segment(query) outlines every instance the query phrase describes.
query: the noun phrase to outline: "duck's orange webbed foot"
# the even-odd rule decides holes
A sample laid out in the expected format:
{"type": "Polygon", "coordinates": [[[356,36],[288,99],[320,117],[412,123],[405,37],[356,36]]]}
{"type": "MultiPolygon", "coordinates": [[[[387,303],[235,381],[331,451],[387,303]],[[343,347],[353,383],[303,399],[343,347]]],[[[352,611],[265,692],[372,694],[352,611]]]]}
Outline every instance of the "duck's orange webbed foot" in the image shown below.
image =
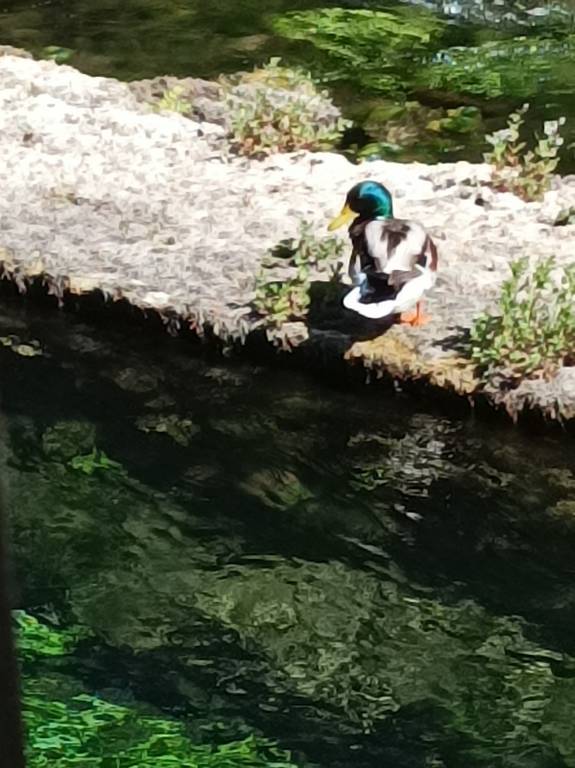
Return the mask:
{"type": "Polygon", "coordinates": [[[423,311],[421,302],[417,302],[416,309],[410,312],[401,313],[400,318],[400,323],[409,325],[412,327],[420,327],[427,324],[431,319],[431,315],[426,315],[423,311]]]}

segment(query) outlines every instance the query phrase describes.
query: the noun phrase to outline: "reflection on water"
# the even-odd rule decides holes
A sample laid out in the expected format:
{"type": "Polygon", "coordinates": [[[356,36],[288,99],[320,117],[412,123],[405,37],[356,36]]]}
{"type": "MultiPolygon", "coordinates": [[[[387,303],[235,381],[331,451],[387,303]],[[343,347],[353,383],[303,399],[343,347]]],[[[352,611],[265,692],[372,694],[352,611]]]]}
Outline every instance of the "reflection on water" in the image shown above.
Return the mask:
{"type": "Polygon", "coordinates": [[[8,471],[12,502],[13,540],[20,582],[28,719],[39,750],[38,722],[58,720],[63,732],[75,734],[79,717],[94,736],[83,748],[88,756],[127,750],[124,765],[148,766],[144,754],[182,756],[193,747],[200,766],[299,765],[374,768],[385,765],[424,767],[575,766],[572,712],[575,701],[575,586],[571,561],[575,539],[575,461],[567,443],[555,437],[524,438],[514,430],[457,421],[425,409],[425,404],[370,388],[328,388],[291,373],[204,361],[181,343],[134,328],[128,345],[117,332],[97,332],[68,315],[26,316],[14,308],[0,317],[2,388],[10,435],[8,471]],[[123,723],[122,740],[109,723],[123,723]]]}

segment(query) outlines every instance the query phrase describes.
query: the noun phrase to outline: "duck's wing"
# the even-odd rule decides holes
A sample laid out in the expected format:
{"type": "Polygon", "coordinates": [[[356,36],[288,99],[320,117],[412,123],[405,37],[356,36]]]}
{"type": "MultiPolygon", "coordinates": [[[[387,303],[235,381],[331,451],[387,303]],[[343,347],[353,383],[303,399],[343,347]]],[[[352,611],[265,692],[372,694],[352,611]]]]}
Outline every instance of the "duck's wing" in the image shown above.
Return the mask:
{"type": "Polygon", "coordinates": [[[361,273],[361,259],[360,254],[354,245],[352,249],[348,266],[348,274],[354,284],[356,284],[359,282],[361,273]]]}
{"type": "Polygon", "coordinates": [[[403,312],[418,302],[427,290],[434,286],[437,263],[437,250],[431,238],[420,224],[415,222],[391,219],[362,222],[360,227],[351,227],[350,232],[354,246],[354,259],[360,259],[362,280],[359,285],[351,290],[344,299],[344,306],[367,318],[376,319],[403,312]]]}
{"type": "Polygon", "coordinates": [[[437,264],[437,252],[435,246],[423,226],[416,222],[396,219],[372,220],[365,227],[364,231],[365,247],[373,262],[374,271],[382,272],[390,276],[390,283],[398,283],[398,288],[410,279],[419,275],[422,269],[435,269],[437,264]]]}
{"type": "Polygon", "coordinates": [[[378,239],[372,231],[373,225],[377,225],[378,230],[383,222],[375,220],[355,220],[349,228],[349,234],[353,247],[350,265],[350,275],[352,263],[357,271],[362,272],[368,271],[379,272],[383,272],[382,267],[386,260],[386,258],[380,250],[380,246],[373,247],[378,239]],[[368,230],[371,232],[369,241],[367,235],[368,230]]]}

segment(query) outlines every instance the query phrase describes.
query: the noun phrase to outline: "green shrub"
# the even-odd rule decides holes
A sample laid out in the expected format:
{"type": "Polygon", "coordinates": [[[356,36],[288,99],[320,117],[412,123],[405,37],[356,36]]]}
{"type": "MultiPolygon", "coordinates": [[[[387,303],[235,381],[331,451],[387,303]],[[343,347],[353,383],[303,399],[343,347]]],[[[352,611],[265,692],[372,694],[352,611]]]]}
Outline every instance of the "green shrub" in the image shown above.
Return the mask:
{"type": "Polygon", "coordinates": [[[71,768],[78,766],[85,768],[142,768],[295,768],[288,754],[266,740],[252,736],[240,741],[214,746],[193,744],[187,734],[183,725],[176,721],[139,711],[136,706],[125,706],[79,691],[70,696],[58,677],[25,681],[23,703],[28,743],[28,768],[71,768]]]}
{"type": "Polygon", "coordinates": [[[540,200],[550,187],[551,181],[559,161],[558,153],[564,141],[559,133],[561,127],[565,122],[565,117],[544,123],[544,136],[538,138],[537,143],[533,150],[525,151],[526,143],[520,140],[520,133],[529,104],[524,104],[522,108],[510,115],[507,128],[486,137],[492,148],[483,158],[492,165],[491,186],[498,190],[512,192],[526,201],[540,200]]]}
{"type": "Polygon", "coordinates": [[[339,238],[333,237],[319,239],[314,236],[310,225],[304,224],[301,228],[299,239],[284,241],[264,262],[256,280],[256,294],[253,307],[264,318],[267,326],[279,328],[284,322],[305,319],[309,306],[309,283],[312,272],[323,268],[330,262],[332,266],[332,281],[340,275],[335,263],[343,254],[345,246],[339,238]],[[278,262],[295,269],[295,274],[284,280],[277,280],[270,276],[270,271],[278,266],[278,262]]]}
{"type": "Polygon", "coordinates": [[[560,270],[559,277],[554,276],[555,263],[552,257],[541,261],[530,271],[528,259],[524,258],[511,264],[511,277],[503,283],[499,305],[499,311],[495,314],[484,314],[475,321],[471,331],[471,353],[473,360],[489,373],[495,369],[506,371],[511,378],[550,376],[562,365],[575,363],[575,264],[560,270]]]}
{"type": "Polygon", "coordinates": [[[309,298],[308,285],[297,277],[284,281],[273,281],[267,282],[263,276],[256,286],[256,297],[254,305],[259,314],[266,319],[266,325],[275,327],[279,327],[286,322],[305,318],[309,305],[309,298]]]}
{"type": "Polygon", "coordinates": [[[291,69],[279,66],[279,59],[273,59],[261,69],[245,75],[225,78],[221,81],[224,89],[233,150],[239,154],[260,157],[279,152],[328,149],[336,145],[348,124],[325,92],[318,90],[309,74],[297,69],[291,69]]]}

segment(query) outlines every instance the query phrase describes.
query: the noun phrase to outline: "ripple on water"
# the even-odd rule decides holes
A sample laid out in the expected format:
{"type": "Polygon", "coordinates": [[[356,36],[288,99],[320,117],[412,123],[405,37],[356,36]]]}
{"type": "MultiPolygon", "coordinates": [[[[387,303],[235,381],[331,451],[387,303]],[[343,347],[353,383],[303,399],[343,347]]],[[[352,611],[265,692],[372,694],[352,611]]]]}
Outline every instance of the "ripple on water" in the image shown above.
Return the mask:
{"type": "MultiPolygon", "coordinates": [[[[528,438],[511,429],[457,421],[425,410],[422,403],[369,388],[333,389],[296,375],[235,365],[210,368],[204,360],[188,367],[190,348],[173,344],[169,350],[150,338],[132,339],[128,350],[116,335],[82,329],[93,341],[79,354],[66,348],[66,334],[75,335],[75,320],[29,315],[27,330],[7,313],[0,331],[38,338],[46,356],[22,357],[0,347],[4,406],[10,435],[7,473],[11,492],[14,553],[19,575],[19,605],[41,622],[21,627],[29,722],[54,716],[38,702],[61,702],[53,728],[76,728],[78,694],[103,751],[119,750],[114,734],[99,729],[106,720],[131,722],[122,744],[141,760],[158,730],[172,734],[165,753],[206,755],[203,745],[231,743],[229,766],[313,764],[345,768],[393,766],[575,766],[571,725],[575,691],[573,553],[575,462],[565,440],[528,438]],[[119,385],[101,372],[119,358],[128,370],[153,376],[153,389],[119,385]],[[250,748],[237,746],[252,733],[257,737],[250,748]],[[291,761],[273,745],[292,750],[291,761]]],[[[219,766],[219,757],[199,765],[219,766]]]]}

